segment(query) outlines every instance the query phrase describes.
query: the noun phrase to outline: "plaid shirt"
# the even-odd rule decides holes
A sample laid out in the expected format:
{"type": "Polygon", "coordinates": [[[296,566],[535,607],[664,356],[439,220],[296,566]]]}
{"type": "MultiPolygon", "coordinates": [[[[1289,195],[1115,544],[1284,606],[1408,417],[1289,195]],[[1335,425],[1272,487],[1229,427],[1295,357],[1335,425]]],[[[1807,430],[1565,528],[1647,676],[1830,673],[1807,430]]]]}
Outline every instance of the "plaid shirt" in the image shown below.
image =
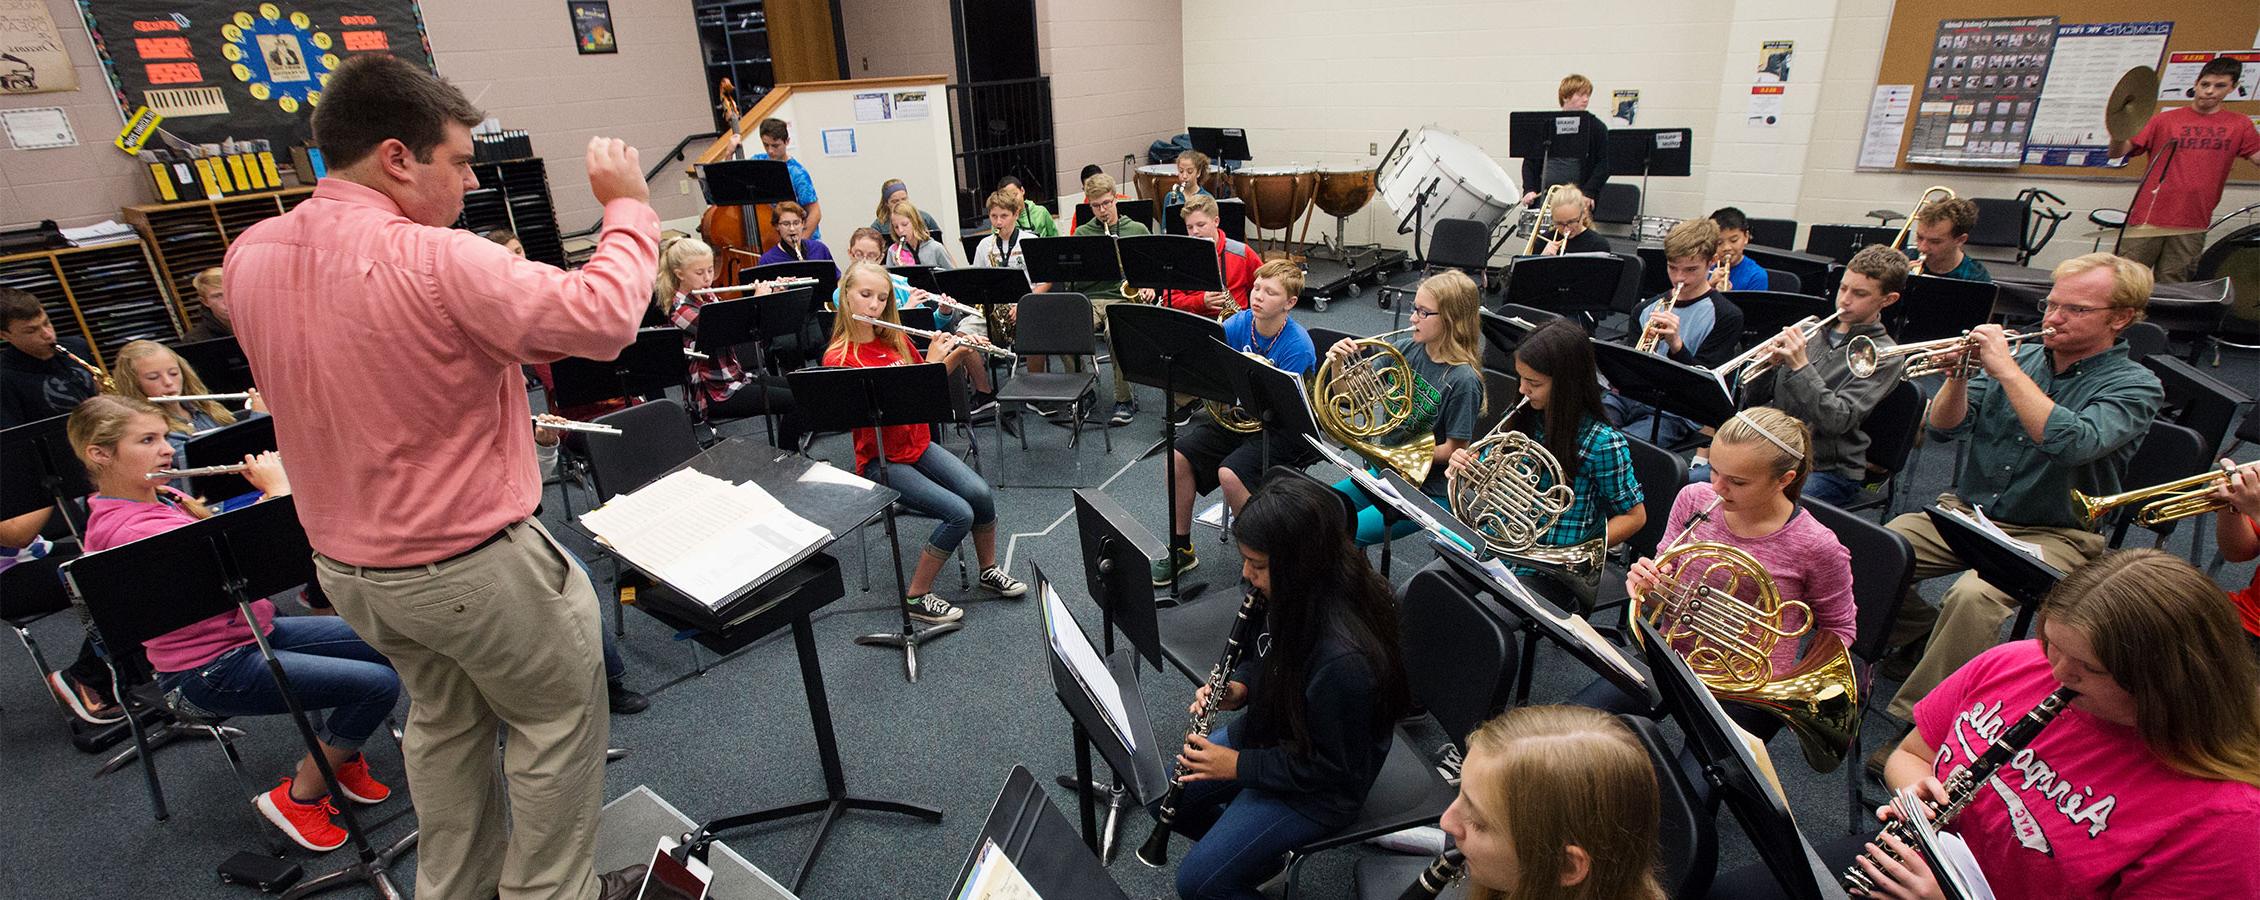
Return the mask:
{"type": "MultiPolygon", "coordinates": [[[[1643,502],[1643,491],[1635,478],[1627,441],[1620,432],[1599,420],[1587,419],[1581,432],[1578,450],[1581,462],[1573,487],[1575,498],[1556,525],[1539,539],[1541,546],[1571,546],[1604,534],[1606,519],[1626,513],[1643,502]]],[[[1532,431],[1532,439],[1544,443],[1543,425],[1539,424],[1532,431]]]]}
{"type": "MultiPolygon", "coordinates": [[[[747,381],[746,376],[730,350],[716,352],[709,360],[689,359],[691,380],[699,386],[698,400],[701,405],[726,401],[747,381]]],[[[700,309],[705,301],[700,297],[677,293],[668,317],[678,327],[684,330],[684,346],[686,350],[695,349],[695,331],[700,309]]]]}

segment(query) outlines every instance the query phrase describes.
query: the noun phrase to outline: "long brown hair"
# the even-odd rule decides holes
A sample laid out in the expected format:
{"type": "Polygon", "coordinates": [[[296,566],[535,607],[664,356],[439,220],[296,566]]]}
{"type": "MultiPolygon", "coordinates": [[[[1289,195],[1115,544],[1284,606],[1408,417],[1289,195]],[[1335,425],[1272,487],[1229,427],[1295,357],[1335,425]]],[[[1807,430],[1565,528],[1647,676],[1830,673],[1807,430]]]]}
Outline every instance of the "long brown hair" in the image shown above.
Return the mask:
{"type": "Polygon", "coordinates": [[[2070,573],[2049,592],[2038,613],[2041,628],[2053,624],[2079,631],[2091,641],[2099,661],[2134,700],[2137,730],[2148,750],[2171,768],[2191,776],[2260,786],[2260,671],[2247,648],[2237,614],[2218,584],[2179,558],[2152,548],[2112,552],[2070,573]]]}
{"type": "MultiPolygon", "coordinates": [[[[66,435],[74,452],[91,477],[99,483],[104,467],[93,459],[87,450],[92,447],[100,446],[114,454],[133,418],[138,415],[152,416],[162,422],[167,419],[162,410],[144,400],[112,394],[97,394],[81,402],[70,415],[66,423],[66,435]]],[[[207,518],[212,514],[200,501],[181,495],[180,507],[198,519],[207,518]]]]}
{"type": "Polygon", "coordinates": [[[1478,900],[1578,900],[1582,898],[1662,900],[1656,856],[1660,817],[1659,787],[1649,754],[1624,724],[1607,714],[1584,706],[1539,706],[1514,709],[1479,726],[1469,737],[1460,795],[1487,821],[1503,825],[1517,861],[1517,883],[1505,892],[1471,882],[1469,896],[1478,900]],[[1588,857],[1587,876],[1576,885],[1561,885],[1565,849],[1574,845],[1588,857]]]}
{"type": "Polygon", "coordinates": [[[1482,338],[1480,328],[1480,290],[1470,276],[1456,269],[1450,269],[1427,278],[1419,284],[1418,290],[1429,292],[1436,302],[1439,315],[1443,317],[1445,328],[1442,352],[1430,351],[1430,358],[1441,364],[1477,367],[1481,365],[1482,338]]]}
{"type": "MultiPolygon", "coordinates": [[[[191,364],[169,348],[152,340],[135,340],[120,348],[113,363],[112,380],[120,396],[139,401],[147,401],[148,397],[140,385],[136,364],[144,359],[169,359],[180,368],[182,380],[180,393],[188,395],[211,393],[191,364]]],[[[236,416],[218,401],[195,401],[194,406],[220,425],[231,425],[237,421],[236,416]]],[[[178,433],[191,433],[195,428],[187,417],[175,417],[161,407],[157,407],[166,420],[169,430],[178,433]]]]}
{"type": "Polygon", "coordinates": [[[898,307],[894,300],[890,275],[882,265],[862,260],[850,262],[840,279],[839,298],[835,306],[831,341],[827,349],[827,356],[832,348],[844,348],[853,343],[850,336],[854,328],[865,327],[874,332],[874,340],[888,344],[900,359],[908,363],[912,358],[911,349],[905,333],[891,329],[884,329],[854,321],[851,307],[847,297],[859,277],[874,277],[882,287],[883,303],[881,313],[876,318],[899,325],[901,321],[898,307]]]}
{"type": "Polygon", "coordinates": [[[1508,427],[1528,433],[1531,422],[1543,422],[1546,435],[1544,444],[1561,466],[1563,481],[1574,485],[1585,461],[1580,450],[1585,422],[1607,423],[1590,336],[1581,325],[1566,319],[1553,319],[1542,324],[1522,340],[1515,350],[1514,359],[1551,380],[1549,401],[1544,411],[1525,409],[1508,427]]]}

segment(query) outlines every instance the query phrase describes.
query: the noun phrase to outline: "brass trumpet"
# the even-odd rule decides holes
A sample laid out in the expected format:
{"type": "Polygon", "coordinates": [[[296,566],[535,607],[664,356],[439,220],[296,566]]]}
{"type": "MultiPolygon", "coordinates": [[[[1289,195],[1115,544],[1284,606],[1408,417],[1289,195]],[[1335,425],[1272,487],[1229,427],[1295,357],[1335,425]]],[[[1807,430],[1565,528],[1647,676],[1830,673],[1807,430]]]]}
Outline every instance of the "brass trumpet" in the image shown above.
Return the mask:
{"type": "Polygon", "coordinates": [[[1661,333],[1655,325],[1655,312],[1669,306],[1675,306],[1682,291],[1682,285],[1675,282],[1667,299],[1662,303],[1651,309],[1649,317],[1635,346],[1636,350],[1645,353],[1653,353],[1661,339],[1661,333]]]}
{"type": "Polygon", "coordinates": [[[1329,352],[1320,367],[1312,388],[1312,403],[1319,427],[1338,441],[1365,456],[1384,463],[1415,484],[1423,483],[1433,463],[1434,435],[1424,431],[1397,448],[1379,444],[1376,440],[1395,431],[1422,413],[1421,398],[1416,396],[1416,377],[1404,356],[1386,339],[1414,330],[1408,328],[1354,341],[1356,349],[1346,362],[1329,352]]]}
{"type": "Polygon", "coordinates": [[[2237,473],[2260,466],[2260,461],[2229,468],[2214,468],[2200,474],[2148,487],[2100,497],[2091,497],[2075,489],[2071,492],[2074,504],[2080,508],[2083,523],[2091,527],[2112,509],[2135,503],[2142,503],[2133,521],[2139,525],[2152,526],[2227,509],[2229,504],[2211,495],[2237,473]]]}
{"type": "MultiPolygon", "coordinates": [[[[1974,361],[1965,358],[1975,350],[1975,342],[1970,333],[1966,332],[1960,336],[1879,348],[1873,340],[1864,335],[1853,337],[1847,345],[1847,362],[1851,374],[1859,378],[1872,377],[1892,360],[1906,360],[1901,378],[1919,378],[1974,367],[1974,361]]],[[[2004,334],[2005,341],[2012,346],[2026,341],[2040,339],[2055,333],[2053,327],[2034,332],[2009,332],[2004,334]]]]}
{"type": "Polygon", "coordinates": [[[1905,222],[1895,235],[1890,245],[1894,250],[1906,247],[1916,221],[1925,208],[1933,202],[1942,202],[1954,200],[1957,196],[1952,189],[1941,185],[1935,185],[1925,189],[1907,216],[1905,222]]]}

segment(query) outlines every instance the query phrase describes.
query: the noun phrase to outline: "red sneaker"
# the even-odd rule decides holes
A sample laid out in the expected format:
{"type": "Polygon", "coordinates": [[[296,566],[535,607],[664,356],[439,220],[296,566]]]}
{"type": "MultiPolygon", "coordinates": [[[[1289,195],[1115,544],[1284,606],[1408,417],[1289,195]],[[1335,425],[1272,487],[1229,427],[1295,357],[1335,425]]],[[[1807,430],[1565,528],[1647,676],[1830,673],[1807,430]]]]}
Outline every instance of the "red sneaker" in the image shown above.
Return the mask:
{"type": "Polygon", "coordinates": [[[352,759],[336,767],[334,772],[341,792],[351,801],[366,805],[378,804],[389,798],[391,791],[387,786],[377,781],[370,775],[368,762],[363,754],[356,754],[352,759]]]}
{"type": "Polygon", "coordinates": [[[310,850],[324,852],[335,849],[347,841],[347,832],[332,822],[330,816],[338,812],[326,797],[312,802],[300,802],[290,795],[292,779],[285,776],[278,787],[255,798],[255,805],[262,815],[296,843],[310,850]]]}

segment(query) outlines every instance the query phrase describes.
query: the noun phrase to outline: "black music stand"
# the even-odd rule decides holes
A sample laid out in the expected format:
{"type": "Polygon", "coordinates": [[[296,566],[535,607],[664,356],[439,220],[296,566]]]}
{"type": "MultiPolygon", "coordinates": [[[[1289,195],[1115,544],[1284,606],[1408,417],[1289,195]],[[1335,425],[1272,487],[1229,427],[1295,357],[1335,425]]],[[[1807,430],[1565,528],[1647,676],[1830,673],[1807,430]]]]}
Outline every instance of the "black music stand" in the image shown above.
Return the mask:
{"type": "MultiPolygon", "coordinates": [[[[1534,320],[1524,319],[1531,327],[1516,324],[1512,319],[1517,318],[1507,313],[1483,308],[1479,313],[1479,327],[1490,347],[1499,354],[1511,359],[1518,345],[1537,327],[1545,324],[1545,319],[1534,320]]],[[[1554,318],[1559,318],[1548,311],[1539,310],[1554,318]]]]}
{"type": "MultiPolygon", "coordinates": [[[[760,415],[774,446],[778,427],[766,387],[761,381],[769,377],[765,355],[767,346],[779,336],[799,334],[811,311],[811,306],[818,295],[813,286],[782,291],[772,294],[709,302],[700,307],[694,335],[694,349],[711,357],[734,352],[735,347],[751,344],[755,349],[754,370],[756,383],[750,387],[761,391],[760,415]]],[[[701,405],[702,416],[711,431],[716,426],[701,405]]],[[[787,452],[796,448],[778,448],[787,452]]]]}
{"type": "MultiPolygon", "coordinates": [[[[1245,242],[1246,226],[1246,211],[1245,202],[1238,198],[1223,198],[1217,200],[1219,215],[1219,229],[1225,236],[1245,242]]],[[[1160,233],[1177,236],[1189,236],[1182,217],[1183,204],[1172,204],[1163,208],[1160,233]]]]}
{"type": "MultiPolygon", "coordinates": [[[[1164,665],[1147,564],[1166,551],[1148,530],[1102,491],[1087,488],[1074,491],[1076,520],[1087,591],[1101,610],[1103,651],[1110,660],[1116,655],[1115,635],[1118,630],[1127,638],[1132,661],[1143,656],[1159,672],[1164,665]]],[[[1105,829],[1100,838],[1089,842],[1111,860],[1122,809],[1130,808],[1135,797],[1123,784],[1118,770],[1109,786],[1093,789],[1082,746],[1078,745],[1078,775],[1061,775],[1057,780],[1061,786],[1078,792],[1088,833],[1094,794],[1105,794],[1108,811],[1105,829]]],[[[1117,680],[1135,680],[1118,672],[1117,680]]]]}
{"type": "Polygon", "coordinates": [[[1128,900],[1128,896],[1107,872],[1103,864],[1077,840],[1073,827],[1051,802],[1025,767],[1016,764],[1012,768],[948,896],[963,897],[986,845],[992,842],[1027,880],[1039,896],[1087,898],[1091,900],[1128,900]]]}
{"type": "Polygon", "coordinates": [[[1899,301],[1883,311],[1883,323],[1900,344],[1959,336],[1990,319],[1999,294],[1996,284],[1924,275],[1910,275],[1899,301]]]}
{"type": "Polygon", "coordinates": [[[1808,228],[1804,252],[1826,257],[1838,263],[1848,263],[1853,255],[1866,246],[1874,244],[1890,245],[1897,235],[1897,229],[1887,227],[1852,224],[1814,224],[1808,228]]]}
{"type": "MultiPolygon", "coordinates": [[[[867,368],[826,368],[795,371],[787,376],[811,429],[840,432],[873,427],[877,450],[875,481],[886,485],[888,464],[884,426],[923,425],[950,420],[953,412],[945,366],[939,362],[914,365],[867,368]]],[[[906,677],[914,684],[918,676],[918,649],[921,644],[960,629],[960,622],[941,623],[918,630],[902,600],[908,596],[893,505],[886,507],[884,518],[897,585],[897,605],[901,618],[900,631],[869,634],[855,638],[857,644],[898,647],[903,649],[906,677]]]]}
{"type": "Polygon", "coordinates": [[[887,266],[891,274],[902,276],[910,287],[936,294],[944,293],[936,276],[937,271],[933,266],[917,265],[887,266]]]}
{"type": "MultiPolygon", "coordinates": [[[[192,436],[186,441],[182,454],[189,464],[196,466],[239,464],[243,456],[278,450],[273,417],[261,415],[192,436]]],[[[197,477],[189,480],[189,493],[217,502],[258,490],[240,474],[217,474],[197,477]]]]}
{"type": "Polygon", "coordinates": [[[1122,279],[1121,261],[1116,252],[1116,238],[1104,235],[1081,235],[1046,238],[1034,237],[1022,241],[1023,254],[1029,279],[1034,282],[1114,282],[1122,279]]]}
{"type": "MultiPolygon", "coordinates": [[[[1704,426],[1715,428],[1734,416],[1739,406],[1720,378],[1706,369],[1681,363],[1653,353],[1644,353],[1630,346],[1593,339],[1597,368],[1607,384],[1628,398],[1681,416],[1704,426]]],[[[1648,439],[1654,440],[1656,435],[1653,431],[1648,439]]]]}
{"type": "Polygon", "coordinates": [[[1953,552],[1985,581],[2015,598],[2020,606],[2011,633],[2011,640],[2021,640],[2028,634],[2032,618],[2046,594],[2068,573],[1980,528],[1973,522],[1936,505],[1929,505],[1924,511],[1943,540],[1953,552]]]}
{"type": "MultiPolygon", "coordinates": [[[[794,201],[798,196],[792,185],[789,167],[783,162],[765,159],[734,159],[713,162],[695,167],[708,205],[738,206],[794,201]]],[[[764,244],[757,217],[748,215],[745,219],[750,244],[757,248],[764,244]]]]}
{"type": "MultiPolygon", "coordinates": [[[[771,341],[786,335],[796,335],[796,341],[807,340],[810,319],[827,327],[830,322],[817,316],[837,295],[842,268],[833,260],[814,259],[773,263],[749,267],[740,271],[738,284],[742,285],[785,278],[809,278],[814,280],[802,319],[792,329],[765,332],[771,341]]],[[[797,346],[803,356],[809,355],[807,346],[797,346]]]]}
{"type": "MultiPolygon", "coordinates": [[[[1221,374],[1222,326],[1214,320],[1163,306],[1120,303],[1109,311],[1115,362],[1129,382],[1162,388],[1165,404],[1173,404],[1178,393],[1230,404],[1237,396],[1230,381],[1221,374]]],[[[1152,279],[1171,289],[1203,289],[1198,267],[1186,272],[1183,262],[1165,259],[1175,247],[1167,244],[1154,245],[1163,253],[1153,257],[1125,252],[1125,262],[1137,277],[1152,279]],[[1141,266],[1152,265],[1150,274],[1141,266]]],[[[1177,487],[1171,472],[1178,433],[1174,415],[1165,415],[1163,440],[1140,457],[1165,452],[1166,515],[1174,515],[1177,487]]],[[[1182,592],[1171,565],[1170,597],[1179,602],[1199,592],[1182,592]]],[[[1120,239],[1122,247],[1138,241],[1173,240],[1169,235],[1120,239]]],[[[1206,243],[1194,240],[1191,249],[1198,250],[1206,243]]],[[[1150,286],[1133,279],[1133,286],[1150,286]]]]}
{"type": "Polygon", "coordinates": [[[1603,640],[1601,647],[1586,640],[1572,621],[1576,614],[1563,612],[1543,598],[1529,591],[1506,565],[1496,560],[1482,560],[1454,542],[1438,539],[1433,541],[1438,556],[1480,592],[1495,597],[1498,603],[1518,618],[1524,638],[1521,656],[1516,705],[1527,704],[1534,673],[1537,642],[1543,636],[1630,697],[1639,698],[1646,708],[1654,708],[1661,698],[1640,664],[1603,640]]]}
{"type": "MultiPolygon", "coordinates": [[[[995,338],[1000,334],[998,307],[1015,305],[1033,290],[1033,284],[1025,270],[1008,267],[971,266],[934,272],[934,278],[943,293],[964,304],[978,307],[989,325],[990,339],[1001,347],[1008,344],[995,338]]],[[[983,359],[993,368],[1001,364],[996,358],[984,355],[983,359]]]]}
{"type": "Polygon", "coordinates": [[[635,340],[610,361],[568,357],[551,363],[552,386],[551,406],[559,408],[579,406],[620,398],[658,396],[670,387],[685,386],[688,368],[683,346],[683,332],[673,326],[638,329],[635,340]]]}
{"type": "Polygon", "coordinates": [[[1034,570],[1032,590],[1043,603],[1041,616],[1053,691],[1071,718],[1077,767],[1075,779],[1060,779],[1080,794],[1079,809],[1085,842],[1105,862],[1113,858],[1122,809],[1134,808],[1138,799],[1160,796],[1170,782],[1137,686],[1137,654],[1129,648],[1106,653],[1104,681],[1098,674],[1081,670],[1073,660],[1079,658],[1086,662],[1103,660],[1072,613],[1037,565],[1034,570]],[[1114,775],[1112,789],[1099,789],[1110,796],[1103,832],[1096,821],[1092,792],[1081,787],[1095,784],[1090,756],[1094,745],[1114,775]],[[1100,699],[1104,692],[1113,692],[1124,716],[1118,722],[1100,699]]]}
{"type": "Polygon", "coordinates": [[[51,506],[60,515],[73,535],[82,535],[84,522],[76,501],[95,492],[83,466],[70,448],[66,430],[68,415],[57,415],[0,430],[0,519],[11,518],[51,506]]]}
{"type": "Polygon", "coordinates": [[[1683,177],[1691,175],[1692,143],[1692,128],[1663,128],[1655,129],[1619,128],[1606,130],[1605,162],[1612,176],[1641,176],[1640,202],[1634,214],[1642,214],[1649,191],[1649,176],[1683,177]]]}
{"type": "MultiPolygon", "coordinates": [[[[1116,199],[1118,217],[1139,221],[1150,230],[1155,226],[1155,199],[1116,199]]],[[[1088,202],[1078,202],[1075,207],[1075,221],[1079,223],[1091,221],[1094,215],[1088,202]]]]}
{"type": "Polygon", "coordinates": [[[1566,316],[1581,316],[1589,323],[1611,312],[1626,260],[1609,254],[1572,254],[1568,255],[1518,257],[1510,268],[1502,302],[1525,305],[1566,316]]]}
{"type": "Polygon", "coordinates": [[[1673,650],[1646,620],[1634,617],[1651,675],[1665,708],[1686,733],[1686,747],[1700,764],[1702,773],[1734,815],[1769,870],[1792,900],[1835,900],[1848,896],[1799,830],[1781,794],[1765,776],[1758,761],[1708,688],[1698,681],[1679,654],[1673,650]]]}
{"type": "Polygon", "coordinates": [[[228,336],[200,341],[171,345],[174,352],[195,369],[200,378],[212,393],[242,393],[255,386],[248,360],[235,337],[228,336]]]}
{"type": "Polygon", "coordinates": [[[1237,404],[1247,415],[1263,424],[1259,436],[1261,459],[1266,467],[1273,465],[1272,449],[1274,441],[1285,442],[1285,446],[1294,452],[1288,458],[1307,464],[1308,454],[1300,452],[1305,440],[1317,438],[1321,434],[1301,377],[1244,355],[1219,341],[1215,357],[1233,390],[1237,404]]]}
{"type": "MultiPolygon", "coordinates": [[[[167,572],[165,603],[93,602],[85,607],[105,632],[160,634],[232,611],[254,621],[252,601],[315,581],[311,550],[289,497],[280,497],[64,563],[62,570],[74,593],[81,597],[146,597],[151,572],[167,572]]],[[[384,897],[398,896],[386,869],[418,840],[414,831],[382,850],[373,845],[352,803],[338,806],[357,860],[336,871],[293,886],[283,897],[303,897],[355,883],[367,884],[384,897]]],[[[255,642],[329,793],[340,796],[335,773],[266,635],[253,629],[255,642]]],[[[152,794],[163,808],[153,769],[146,769],[152,794]]],[[[138,722],[130,716],[137,745],[147,747],[138,722]]]]}
{"type": "Polygon", "coordinates": [[[1822,290],[1829,282],[1829,271],[1840,263],[1828,257],[1812,253],[1751,244],[1745,246],[1743,254],[1759,263],[1762,268],[1787,272],[1798,277],[1804,292],[1833,299],[1834,290],[1822,290]]]}
{"type": "Polygon", "coordinates": [[[1189,126],[1187,130],[1188,138],[1194,149],[1221,163],[1228,161],[1244,162],[1253,159],[1244,128],[1189,126]]]}

